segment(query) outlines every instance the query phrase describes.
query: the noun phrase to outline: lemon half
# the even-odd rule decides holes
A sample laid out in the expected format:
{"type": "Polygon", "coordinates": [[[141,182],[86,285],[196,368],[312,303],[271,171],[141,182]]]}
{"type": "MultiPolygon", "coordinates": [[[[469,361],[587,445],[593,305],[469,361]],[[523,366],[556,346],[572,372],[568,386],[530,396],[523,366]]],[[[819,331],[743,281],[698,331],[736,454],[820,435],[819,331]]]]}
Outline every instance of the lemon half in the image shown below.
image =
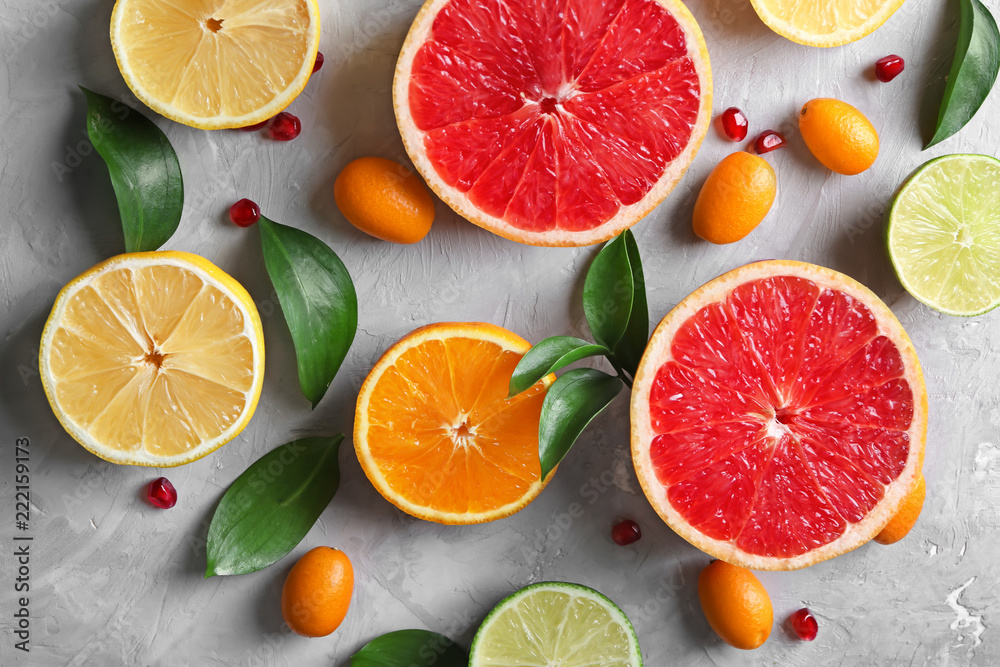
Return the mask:
{"type": "Polygon", "coordinates": [[[44,390],[55,414],[72,438],[99,457],[115,463],[163,467],[176,466],[202,458],[238,435],[251,419],[260,395],[264,371],[264,345],[260,318],[251,297],[239,283],[204,258],[188,253],[171,251],[124,254],[104,261],[73,280],[60,292],[43,332],[39,361],[44,390]]]}
{"type": "Polygon", "coordinates": [[[818,47],[833,47],[856,41],[870,34],[880,27],[899,9],[904,0],[751,0],[753,7],[764,23],[775,32],[799,44],[818,47]]]}
{"type": "Polygon", "coordinates": [[[118,66],[129,88],[144,104],[167,118],[201,129],[244,127],[267,120],[283,110],[300,93],[309,80],[317,54],[320,31],[320,12],[315,0],[117,0],[111,19],[111,40],[118,66]]]}

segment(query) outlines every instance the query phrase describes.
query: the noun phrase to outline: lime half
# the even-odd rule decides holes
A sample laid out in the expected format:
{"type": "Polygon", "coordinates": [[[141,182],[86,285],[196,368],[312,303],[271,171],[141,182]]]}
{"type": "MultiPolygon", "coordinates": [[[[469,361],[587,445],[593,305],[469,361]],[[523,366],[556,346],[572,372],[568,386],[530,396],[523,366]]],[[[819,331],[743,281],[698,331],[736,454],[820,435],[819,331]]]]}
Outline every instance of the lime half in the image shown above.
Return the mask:
{"type": "Polygon", "coordinates": [[[641,667],[642,663],[638,642],[632,625],[623,612],[607,597],[588,587],[568,583],[548,582],[528,586],[501,601],[487,617],[478,631],[472,644],[469,667],[592,667],[641,667]]]}
{"type": "Polygon", "coordinates": [[[923,303],[946,314],[965,316],[979,315],[995,308],[1000,302],[1000,160],[984,155],[960,154],[940,157],[924,164],[899,191],[890,211],[887,238],[889,254],[899,279],[908,292],[923,303]]]}

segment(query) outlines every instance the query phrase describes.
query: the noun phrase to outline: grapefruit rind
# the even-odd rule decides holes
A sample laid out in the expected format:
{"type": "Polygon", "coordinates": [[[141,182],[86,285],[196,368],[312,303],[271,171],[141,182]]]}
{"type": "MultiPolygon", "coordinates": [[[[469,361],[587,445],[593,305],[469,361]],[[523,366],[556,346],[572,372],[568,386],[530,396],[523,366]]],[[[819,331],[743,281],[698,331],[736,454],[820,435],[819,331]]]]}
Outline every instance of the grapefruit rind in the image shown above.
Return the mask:
{"type": "Polygon", "coordinates": [[[837,30],[827,34],[811,32],[777,16],[769,8],[766,0],[751,0],[751,4],[762,21],[774,32],[796,43],[807,46],[826,48],[840,46],[862,39],[882,26],[902,5],[905,0],[888,0],[862,23],[856,27],[837,30]]]}
{"type": "Polygon", "coordinates": [[[435,17],[452,0],[427,0],[418,13],[405,40],[398,59],[393,82],[393,100],[397,124],[406,150],[418,171],[437,196],[461,216],[480,227],[509,240],[530,245],[554,247],[573,247],[593,245],[607,241],[638,222],[651,212],[669,195],[685,173],[700,147],[711,121],[713,81],[708,50],[701,30],[691,12],[679,0],[654,0],[668,9],[681,26],[702,85],[699,111],[689,142],[680,154],[670,162],[659,180],[642,199],[632,205],[623,205],[613,217],[599,226],[586,231],[571,231],[561,230],[534,232],[518,229],[505,220],[487,213],[473,205],[466,194],[444,182],[424,150],[422,136],[412,116],[408,99],[413,62],[417,52],[430,36],[435,17]]]}
{"type": "MultiPolygon", "coordinates": [[[[368,417],[371,398],[375,388],[384,373],[408,351],[432,340],[445,340],[458,337],[486,341],[500,345],[503,349],[523,355],[532,347],[529,342],[504,328],[488,323],[455,323],[427,324],[413,331],[387,350],[376,363],[360,389],[355,415],[354,442],[357,455],[365,474],[382,496],[402,511],[414,517],[447,525],[466,525],[490,522],[513,515],[528,505],[545,487],[555,473],[554,468],[546,478],[533,483],[523,496],[507,504],[487,512],[475,513],[452,513],[413,503],[395,491],[380,469],[368,447],[369,421],[368,417]]],[[[556,379],[553,374],[540,381],[547,388],[556,379]]]]}
{"type": "Polygon", "coordinates": [[[257,407],[263,385],[264,367],[264,345],[261,322],[252,298],[241,284],[203,257],[182,251],[153,251],[118,255],[98,264],[71,281],[60,291],[44,327],[40,345],[39,368],[43,389],[57,419],[69,435],[88,451],[105,460],[117,464],[167,468],[183,465],[207,456],[232,440],[247,426],[257,407]],[[250,399],[235,422],[217,437],[202,444],[185,455],[169,458],[145,456],[108,448],[95,441],[87,431],[64,414],[57,401],[48,353],[66,307],[73,295],[107,272],[113,270],[151,266],[174,266],[194,273],[206,284],[214,287],[242,306],[245,327],[243,334],[254,344],[253,385],[247,392],[250,399]]]}
{"type": "Polygon", "coordinates": [[[631,446],[634,465],[641,487],[657,513],[680,536],[709,555],[732,564],[756,570],[792,570],[807,567],[850,551],[868,542],[889,523],[921,476],[926,435],[928,406],[924,379],[917,355],[907,334],[891,310],[868,288],[848,276],[826,268],[802,262],[779,260],[771,260],[749,264],[729,272],[709,282],[688,296],[666,315],[653,333],[635,377],[631,405],[631,446]],[[905,376],[914,394],[913,418],[908,432],[911,444],[904,468],[896,480],[887,486],[883,499],[858,523],[850,524],[840,537],[820,547],[793,557],[779,557],[751,554],[737,547],[735,543],[711,538],[690,525],[667,499],[667,488],[659,482],[649,457],[649,446],[655,436],[651,427],[650,395],[654,379],[660,367],[671,359],[670,346],[679,328],[692,316],[709,303],[721,301],[736,287],[746,282],[776,276],[793,276],[812,281],[821,287],[838,290],[858,299],[868,307],[876,317],[880,334],[892,339],[901,354],[906,370],[905,376]]]}

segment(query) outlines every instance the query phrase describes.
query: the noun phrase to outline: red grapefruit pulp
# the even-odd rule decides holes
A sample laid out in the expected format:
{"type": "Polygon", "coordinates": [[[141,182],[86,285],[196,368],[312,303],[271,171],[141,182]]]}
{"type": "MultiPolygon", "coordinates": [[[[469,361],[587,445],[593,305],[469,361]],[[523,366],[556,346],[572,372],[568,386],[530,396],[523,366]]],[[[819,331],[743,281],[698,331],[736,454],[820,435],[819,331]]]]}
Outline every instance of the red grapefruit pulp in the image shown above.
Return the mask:
{"type": "Polygon", "coordinates": [[[685,539],[718,558],[752,569],[795,569],[830,558],[868,542],[886,525],[920,475],[926,432],[926,393],[919,363],[909,338],[889,309],[865,287],[841,273],[799,262],[771,261],[748,265],[715,279],[684,300],[657,327],[638,370],[632,402],[632,456],[645,493],[662,518],[685,539]]]}
{"type": "Polygon", "coordinates": [[[439,196],[467,219],[502,236],[534,245],[587,245],[607,240],[643,217],[667,195],[688,167],[707,129],[711,110],[711,72],[703,38],[693,17],[678,0],[429,0],[418,14],[400,54],[393,90],[398,126],[414,164],[439,196]]]}

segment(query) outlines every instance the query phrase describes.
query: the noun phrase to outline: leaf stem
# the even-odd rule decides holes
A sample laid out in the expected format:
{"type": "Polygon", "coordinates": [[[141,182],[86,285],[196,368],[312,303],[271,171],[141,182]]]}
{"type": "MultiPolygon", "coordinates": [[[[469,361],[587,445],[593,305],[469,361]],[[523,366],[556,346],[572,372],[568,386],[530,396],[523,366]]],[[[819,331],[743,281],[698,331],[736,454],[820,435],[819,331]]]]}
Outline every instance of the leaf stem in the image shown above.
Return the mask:
{"type": "Polygon", "coordinates": [[[632,378],[629,377],[627,373],[617,362],[612,356],[606,356],[606,357],[615,370],[619,379],[631,390],[633,386],[632,378]]]}

